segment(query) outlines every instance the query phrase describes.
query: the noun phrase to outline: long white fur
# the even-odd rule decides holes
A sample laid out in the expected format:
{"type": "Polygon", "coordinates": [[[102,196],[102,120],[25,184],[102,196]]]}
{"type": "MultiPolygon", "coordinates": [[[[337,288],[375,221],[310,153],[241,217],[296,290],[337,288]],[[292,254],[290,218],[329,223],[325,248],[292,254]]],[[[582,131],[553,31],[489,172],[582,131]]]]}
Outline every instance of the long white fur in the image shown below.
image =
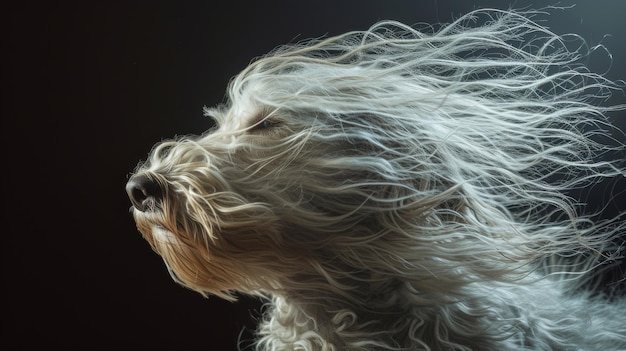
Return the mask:
{"type": "Polygon", "coordinates": [[[205,110],[217,125],[200,137],[183,137],[159,143],[136,173],[149,176],[160,184],[165,193],[148,211],[133,210],[138,229],[164,259],[175,280],[196,291],[234,300],[236,291],[269,299],[255,346],[260,350],[344,351],[351,350],[626,350],[626,299],[587,289],[593,270],[623,255],[617,237],[625,230],[619,219],[603,222],[581,214],[581,205],[567,196],[568,190],[588,186],[606,177],[625,177],[626,171],[618,162],[602,160],[607,136],[615,149],[624,150],[623,137],[606,119],[606,115],[625,106],[602,106],[602,102],[621,87],[579,64],[589,52],[577,36],[558,36],[531,19],[536,14],[480,9],[438,29],[424,27],[419,30],[397,22],[383,21],[366,30],[284,46],[253,62],[230,82],[226,104],[205,110]]]}

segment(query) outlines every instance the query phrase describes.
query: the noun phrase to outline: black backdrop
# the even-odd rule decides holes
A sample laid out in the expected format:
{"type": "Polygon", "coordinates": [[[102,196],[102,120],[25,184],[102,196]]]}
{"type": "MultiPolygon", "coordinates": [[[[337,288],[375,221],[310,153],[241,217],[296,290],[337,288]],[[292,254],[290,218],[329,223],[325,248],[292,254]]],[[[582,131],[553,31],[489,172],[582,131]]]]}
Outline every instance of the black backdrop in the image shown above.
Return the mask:
{"type": "MultiPolygon", "coordinates": [[[[134,228],[124,187],[128,174],[156,141],[179,134],[199,134],[210,124],[202,115],[202,107],[221,103],[227,81],[254,57],[289,41],[362,29],[381,19],[397,19],[408,23],[448,21],[471,9],[483,7],[509,7],[508,1],[464,0],[380,1],[275,1],[185,2],[173,1],[73,2],[23,2],[3,10],[3,124],[2,170],[4,195],[2,246],[3,271],[2,350],[27,350],[59,346],[67,350],[185,349],[234,350],[240,331],[253,327],[260,308],[255,301],[245,298],[234,304],[214,298],[207,299],[176,284],[169,277],[160,258],[149,247],[134,228]]],[[[556,33],[579,32],[592,44],[604,43],[615,57],[609,78],[626,79],[626,2],[619,0],[586,0],[571,9],[550,15],[548,24],[556,33]]],[[[603,205],[611,188],[589,191],[589,202],[603,205]]],[[[622,209],[623,194],[610,208],[615,212],[622,209]]],[[[527,1],[515,1],[512,6],[519,8],[532,4],[527,1]]],[[[625,103],[624,94],[615,101],[625,103]]]]}

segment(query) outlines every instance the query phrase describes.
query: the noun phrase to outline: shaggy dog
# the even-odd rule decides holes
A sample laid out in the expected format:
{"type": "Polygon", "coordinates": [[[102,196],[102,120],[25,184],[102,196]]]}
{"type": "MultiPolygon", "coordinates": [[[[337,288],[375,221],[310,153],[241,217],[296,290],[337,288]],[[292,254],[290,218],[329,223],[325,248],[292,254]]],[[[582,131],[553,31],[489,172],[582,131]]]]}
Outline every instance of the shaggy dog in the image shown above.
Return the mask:
{"type": "MultiPolygon", "coordinates": [[[[579,64],[591,52],[577,36],[557,36],[533,20],[537,14],[481,9],[439,28],[418,28],[391,21],[379,22],[369,29],[284,46],[254,61],[230,82],[226,103],[205,112],[215,120],[215,127],[198,137],[186,136],[158,143],[126,185],[138,229],[165,262],[173,278],[190,289],[234,301],[237,292],[267,298],[267,307],[259,326],[256,347],[260,350],[626,350],[626,300],[613,290],[595,286],[593,273],[620,256],[621,220],[601,220],[580,213],[581,207],[566,192],[585,187],[608,177],[624,177],[624,167],[601,156],[613,131],[606,114],[624,107],[599,107],[617,85],[579,64]]],[[[612,146],[623,150],[623,135],[614,133],[612,146]]]]}

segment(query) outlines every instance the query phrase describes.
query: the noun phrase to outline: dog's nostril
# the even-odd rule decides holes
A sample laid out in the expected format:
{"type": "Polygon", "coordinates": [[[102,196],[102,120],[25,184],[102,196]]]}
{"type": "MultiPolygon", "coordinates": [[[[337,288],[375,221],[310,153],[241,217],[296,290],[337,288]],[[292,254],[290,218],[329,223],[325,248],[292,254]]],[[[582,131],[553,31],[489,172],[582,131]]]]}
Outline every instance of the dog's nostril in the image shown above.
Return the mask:
{"type": "Polygon", "coordinates": [[[144,212],[149,206],[162,197],[162,190],[159,184],[153,179],[147,176],[141,175],[130,178],[126,186],[126,191],[134,207],[138,210],[144,212]]]}

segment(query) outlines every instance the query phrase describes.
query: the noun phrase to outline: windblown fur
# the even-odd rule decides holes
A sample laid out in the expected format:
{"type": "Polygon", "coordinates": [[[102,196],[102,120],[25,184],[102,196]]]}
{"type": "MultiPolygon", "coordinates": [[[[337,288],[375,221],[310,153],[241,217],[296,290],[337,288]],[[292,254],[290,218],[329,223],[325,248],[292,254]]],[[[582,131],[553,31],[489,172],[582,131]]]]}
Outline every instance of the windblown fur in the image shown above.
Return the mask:
{"type": "MultiPolygon", "coordinates": [[[[414,28],[392,21],[379,22],[367,30],[283,46],[254,61],[231,81],[225,104],[205,111],[217,124],[200,137],[186,136],[159,143],[129,181],[128,188],[138,229],[164,260],[175,281],[203,294],[234,300],[237,292],[269,299],[256,344],[258,350],[626,350],[626,299],[608,289],[594,289],[592,272],[622,256],[620,219],[601,221],[581,213],[581,205],[567,195],[570,190],[588,186],[604,178],[626,176],[623,165],[601,157],[607,149],[624,150],[623,137],[605,117],[624,106],[601,106],[619,86],[580,65],[589,51],[578,36],[560,37],[531,20],[533,14],[481,9],[439,28],[414,28]]],[[[613,290],[623,289],[624,281],[616,281],[613,290]]]]}

